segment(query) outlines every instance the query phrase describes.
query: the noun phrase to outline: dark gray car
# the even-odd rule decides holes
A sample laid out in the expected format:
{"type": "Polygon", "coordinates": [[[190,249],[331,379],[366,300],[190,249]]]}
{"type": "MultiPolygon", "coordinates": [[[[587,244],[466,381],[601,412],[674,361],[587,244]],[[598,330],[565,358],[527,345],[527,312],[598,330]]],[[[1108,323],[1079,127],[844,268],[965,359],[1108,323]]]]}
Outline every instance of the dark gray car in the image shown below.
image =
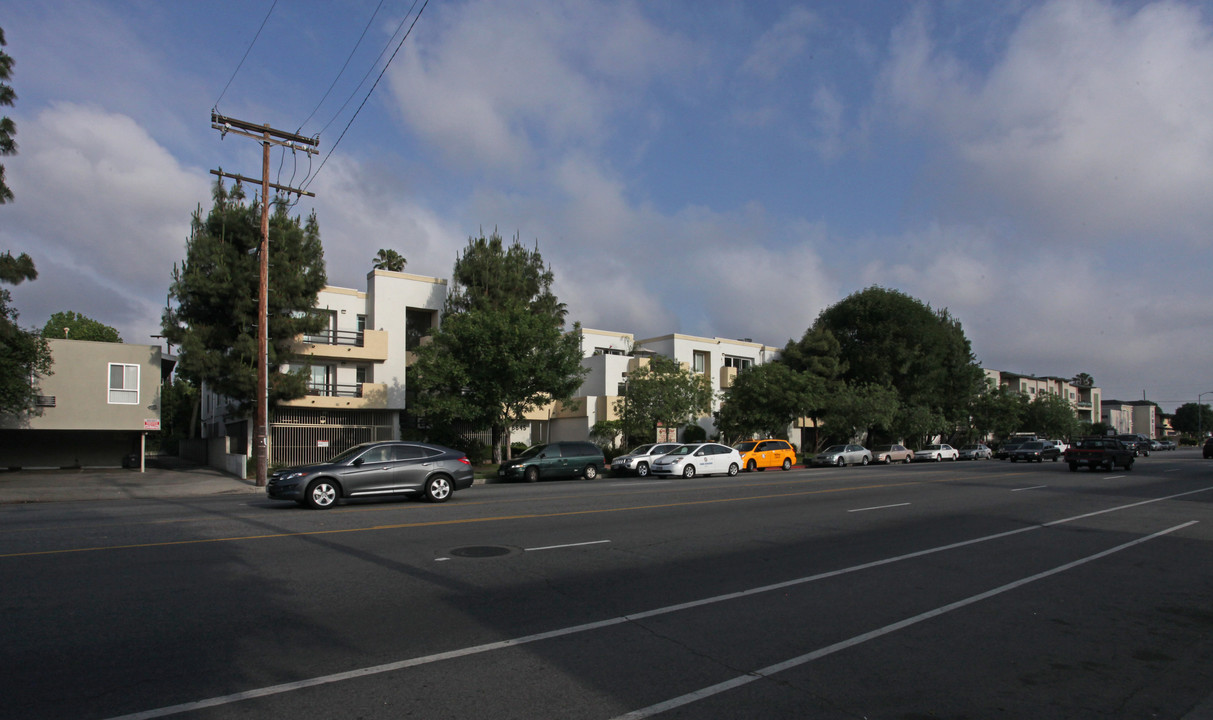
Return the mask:
{"type": "Polygon", "coordinates": [[[316,509],[324,509],[334,506],[342,497],[423,496],[428,502],[443,503],[457,490],[469,488],[473,483],[474,475],[470,462],[464,453],[446,447],[422,443],[389,441],[360,444],[343,452],[325,463],[278,470],[270,476],[266,490],[270,499],[293,500],[300,504],[316,509]]]}

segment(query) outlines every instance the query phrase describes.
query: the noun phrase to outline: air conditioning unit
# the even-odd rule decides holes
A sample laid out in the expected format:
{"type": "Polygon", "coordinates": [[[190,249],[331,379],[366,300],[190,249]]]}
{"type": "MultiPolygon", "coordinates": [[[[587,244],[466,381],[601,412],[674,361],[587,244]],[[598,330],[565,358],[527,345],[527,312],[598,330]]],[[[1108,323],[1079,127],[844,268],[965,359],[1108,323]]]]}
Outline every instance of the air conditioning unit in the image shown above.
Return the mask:
{"type": "Polygon", "coordinates": [[[56,407],[56,396],[37,396],[35,403],[37,407],[56,407]]]}

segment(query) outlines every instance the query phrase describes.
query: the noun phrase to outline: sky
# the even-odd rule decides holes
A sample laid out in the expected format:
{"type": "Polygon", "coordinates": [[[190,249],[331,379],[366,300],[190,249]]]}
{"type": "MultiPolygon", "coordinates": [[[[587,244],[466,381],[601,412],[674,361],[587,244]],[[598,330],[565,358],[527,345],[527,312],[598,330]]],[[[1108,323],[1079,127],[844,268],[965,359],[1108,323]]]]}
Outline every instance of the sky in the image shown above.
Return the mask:
{"type": "Polygon", "coordinates": [[[1109,399],[1157,401],[1167,412],[1213,389],[1213,264],[1213,2],[1116,2],[1109,0],[843,0],[822,2],[513,0],[179,0],[2,0],[0,17],[13,67],[18,154],[1,159],[16,200],[0,207],[0,252],[30,253],[40,276],[10,289],[23,326],[41,328],[55,311],[75,311],[116,328],[126,342],[155,343],[174,265],[184,258],[191,212],[209,210],[213,168],[259,178],[260,144],[210,129],[210,112],[319,138],[319,155],[275,151],[271,179],[316,193],[300,199],[295,213],[318,215],[330,285],[363,290],[378,249],[393,248],[408,260],[406,272],[447,278],[469,237],[494,231],[538,249],[555,274],[554,291],[582,327],[632,333],[638,339],[673,333],[751,339],[779,347],[801,337],[825,308],[871,285],[900,290],[959,319],[982,367],[1041,376],[1091,375],[1109,399]]]}

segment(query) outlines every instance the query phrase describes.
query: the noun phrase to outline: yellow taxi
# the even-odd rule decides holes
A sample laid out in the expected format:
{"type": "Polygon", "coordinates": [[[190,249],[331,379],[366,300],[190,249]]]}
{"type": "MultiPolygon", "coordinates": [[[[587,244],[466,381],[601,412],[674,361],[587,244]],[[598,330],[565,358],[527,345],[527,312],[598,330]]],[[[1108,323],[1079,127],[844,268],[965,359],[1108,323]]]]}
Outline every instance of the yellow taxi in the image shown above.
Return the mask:
{"type": "Polygon", "coordinates": [[[768,468],[778,467],[789,471],[796,461],[796,452],[794,448],[788,441],[780,439],[771,439],[759,440],[755,439],[739,442],[733,446],[742,456],[742,467],[747,471],[764,470],[768,468]]]}

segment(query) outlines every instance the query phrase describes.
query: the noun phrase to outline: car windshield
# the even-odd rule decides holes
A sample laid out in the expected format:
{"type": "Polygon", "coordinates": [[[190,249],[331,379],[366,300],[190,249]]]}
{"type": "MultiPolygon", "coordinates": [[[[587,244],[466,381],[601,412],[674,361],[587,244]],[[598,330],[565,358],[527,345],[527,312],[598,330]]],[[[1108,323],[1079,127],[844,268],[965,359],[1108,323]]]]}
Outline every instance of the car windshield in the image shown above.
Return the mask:
{"type": "Polygon", "coordinates": [[[891,451],[894,449],[892,445],[884,445],[873,448],[873,452],[886,452],[891,451]]]}
{"type": "Polygon", "coordinates": [[[747,441],[745,442],[741,442],[734,445],[733,448],[743,453],[748,452],[754,449],[757,445],[757,441],[747,441]]]}
{"type": "Polygon", "coordinates": [[[682,445],[667,453],[668,455],[681,456],[687,455],[693,452],[698,446],[694,445],[682,445]]]}
{"type": "Polygon", "coordinates": [[[827,448],[824,452],[824,454],[841,453],[846,451],[846,446],[842,445],[835,445],[827,448]]]}
{"type": "Polygon", "coordinates": [[[650,450],[655,447],[655,444],[648,444],[637,447],[627,454],[636,456],[649,454],[650,450]]]}
{"type": "Polygon", "coordinates": [[[929,445],[922,449],[925,451],[938,450],[942,449],[940,445],[929,445]]]}
{"type": "Polygon", "coordinates": [[[979,446],[975,445],[966,445],[961,448],[962,451],[974,451],[979,449],[979,446]]]}
{"type": "Polygon", "coordinates": [[[532,457],[544,449],[547,445],[538,445],[527,449],[522,453],[516,456],[518,458],[527,458],[532,457]]]}
{"type": "Polygon", "coordinates": [[[1042,449],[1044,446],[1043,442],[1034,441],[1025,443],[1021,447],[1021,449],[1028,450],[1033,450],[1042,449]]]}
{"type": "Polygon", "coordinates": [[[368,445],[364,444],[360,444],[348,449],[326,462],[331,463],[343,463],[348,461],[361,454],[367,450],[368,445]]]}

